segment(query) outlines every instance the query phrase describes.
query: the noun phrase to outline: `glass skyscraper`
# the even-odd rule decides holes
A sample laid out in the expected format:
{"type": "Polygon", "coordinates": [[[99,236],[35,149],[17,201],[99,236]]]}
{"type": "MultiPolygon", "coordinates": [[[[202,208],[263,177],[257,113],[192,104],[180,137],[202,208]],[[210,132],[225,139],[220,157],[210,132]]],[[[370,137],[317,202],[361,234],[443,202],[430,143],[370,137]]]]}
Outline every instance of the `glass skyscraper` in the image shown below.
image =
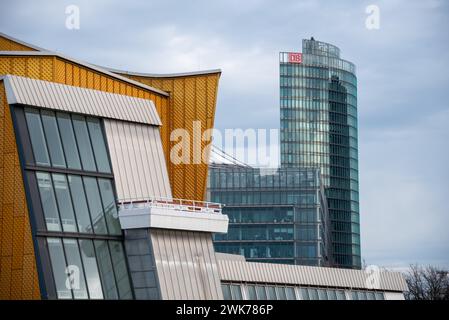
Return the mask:
{"type": "Polygon", "coordinates": [[[224,164],[211,166],[209,178],[209,200],[226,204],[222,211],[229,216],[229,228],[227,234],[214,234],[214,244],[217,251],[227,253],[244,255],[248,261],[321,266],[332,266],[329,242],[329,223],[326,199],[319,169],[309,168],[286,168],[268,169],[252,168],[224,164]]]}
{"type": "Polygon", "coordinates": [[[280,90],[281,130],[281,168],[310,167],[320,168],[326,192],[331,223],[331,235],[333,259],[336,266],[351,268],[361,268],[360,247],[358,164],[357,117],[357,81],[354,64],[340,58],[340,51],[337,47],[327,43],[312,39],[303,41],[303,53],[280,52],[280,90]]]}

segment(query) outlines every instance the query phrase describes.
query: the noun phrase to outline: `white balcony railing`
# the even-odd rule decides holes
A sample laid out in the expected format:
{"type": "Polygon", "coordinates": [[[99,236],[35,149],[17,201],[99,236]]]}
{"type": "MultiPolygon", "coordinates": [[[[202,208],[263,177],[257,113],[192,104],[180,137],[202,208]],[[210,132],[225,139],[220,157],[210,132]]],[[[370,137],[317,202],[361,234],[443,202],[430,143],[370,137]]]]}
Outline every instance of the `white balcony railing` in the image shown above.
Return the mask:
{"type": "Polygon", "coordinates": [[[155,197],[151,197],[144,199],[122,199],[118,200],[119,211],[142,208],[162,208],[170,210],[182,211],[187,212],[205,213],[212,214],[222,214],[223,205],[219,203],[191,200],[171,198],[155,197]]]}

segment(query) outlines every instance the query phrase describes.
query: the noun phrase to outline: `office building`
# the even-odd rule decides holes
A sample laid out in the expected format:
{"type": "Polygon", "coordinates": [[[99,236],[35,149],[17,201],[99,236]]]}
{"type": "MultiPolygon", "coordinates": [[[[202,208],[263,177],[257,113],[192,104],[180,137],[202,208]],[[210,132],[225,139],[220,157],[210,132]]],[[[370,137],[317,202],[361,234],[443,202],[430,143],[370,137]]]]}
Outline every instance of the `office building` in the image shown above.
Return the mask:
{"type": "Polygon", "coordinates": [[[215,234],[214,239],[215,249],[219,252],[241,254],[249,261],[320,266],[330,266],[329,256],[329,223],[327,205],[319,169],[290,168],[272,169],[250,168],[228,164],[216,165],[211,165],[209,184],[209,200],[226,204],[223,211],[229,218],[229,228],[227,234],[215,234]]]}
{"type": "Polygon", "coordinates": [[[321,169],[322,178],[326,191],[330,219],[333,259],[336,266],[348,268],[361,268],[359,207],[357,113],[357,78],[354,64],[341,58],[340,51],[336,46],[312,39],[303,41],[303,53],[280,52],[280,63],[281,159],[281,167],[317,167],[321,169]]]}

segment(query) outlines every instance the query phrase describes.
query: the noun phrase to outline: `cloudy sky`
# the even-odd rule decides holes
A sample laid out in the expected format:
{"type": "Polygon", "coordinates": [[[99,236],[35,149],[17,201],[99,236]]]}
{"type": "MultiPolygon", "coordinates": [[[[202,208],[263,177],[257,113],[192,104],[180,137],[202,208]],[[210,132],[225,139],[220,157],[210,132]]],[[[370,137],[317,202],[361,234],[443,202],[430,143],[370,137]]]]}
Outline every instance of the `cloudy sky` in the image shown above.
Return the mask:
{"type": "Polygon", "coordinates": [[[216,118],[216,128],[279,128],[278,51],[301,51],[301,39],[311,37],[340,46],[343,58],[357,64],[358,84],[362,254],[367,263],[400,269],[411,263],[433,264],[449,267],[449,40],[449,2],[443,0],[299,1],[237,0],[215,1],[105,1],[39,1],[3,0],[0,15],[0,31],[36,45],[93,63],[133,71],[163,73],[218,68],[222,69],[216,118]],[[380,30],[369,30],[365,27],[366,7],[373,4],[380,8],[380,30]],[[80,30],[70,30],[65,27],[67,4],[80,7],[80,30]]]}

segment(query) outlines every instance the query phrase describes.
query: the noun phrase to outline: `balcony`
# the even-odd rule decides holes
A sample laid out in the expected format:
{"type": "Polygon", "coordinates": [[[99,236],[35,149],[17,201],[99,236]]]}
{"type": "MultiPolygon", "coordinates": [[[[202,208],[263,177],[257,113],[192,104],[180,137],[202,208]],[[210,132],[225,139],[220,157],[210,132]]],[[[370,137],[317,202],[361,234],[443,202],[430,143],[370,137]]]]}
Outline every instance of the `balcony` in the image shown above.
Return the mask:
{"type": "Polygon", "coordinates": [[[228,217],[222,213],[223,204],[217,203],[181,199],[152,197],[145,199],[122,199],[118,201],[119,215],[120,222],[122,229],[153,228],[157,228],[177,230],[196,231],[226,233],[228,226],[228,217]]]}

